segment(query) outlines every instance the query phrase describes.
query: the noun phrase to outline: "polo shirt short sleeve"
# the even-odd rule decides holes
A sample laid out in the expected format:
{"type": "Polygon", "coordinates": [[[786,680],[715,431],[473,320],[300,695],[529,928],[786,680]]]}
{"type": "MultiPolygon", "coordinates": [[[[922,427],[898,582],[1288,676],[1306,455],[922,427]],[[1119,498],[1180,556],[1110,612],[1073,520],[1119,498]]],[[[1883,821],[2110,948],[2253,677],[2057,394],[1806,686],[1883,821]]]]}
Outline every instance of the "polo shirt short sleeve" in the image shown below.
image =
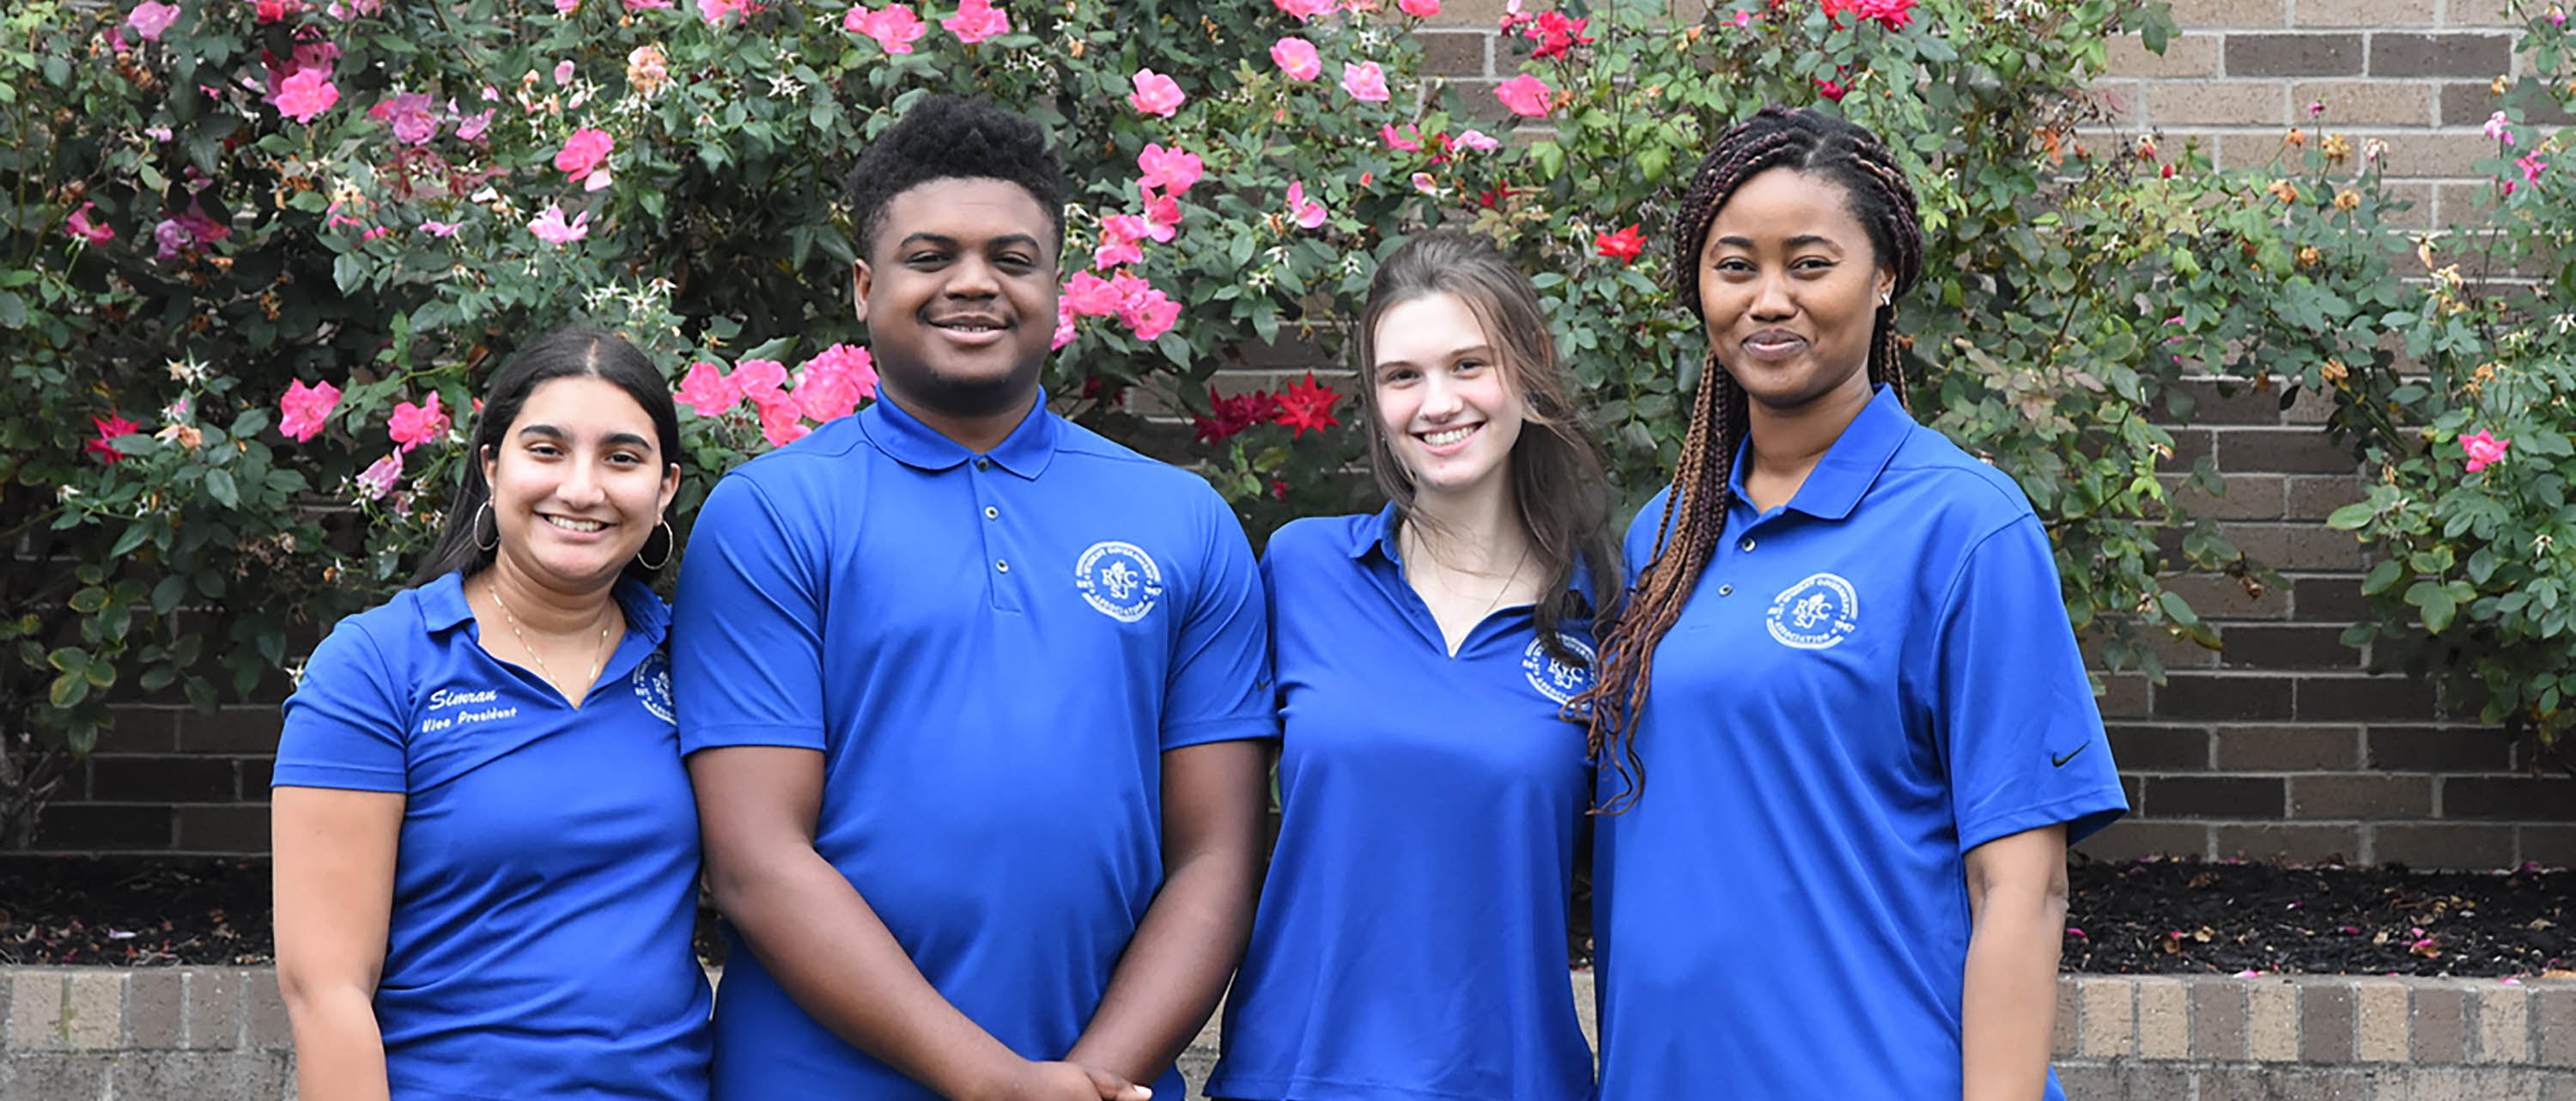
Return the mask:
{"type": "MultiPolygon", "coordinates": [[[[1719,543],[1679,618],[1661,640],[1635,739],[1647,776],[1635,808],[1600,821],[1595,848],[1603,1101],[1701,1095],[1714,1083],[1735,1101],[1898,1101],[1958,1095],[1961,1071],[1960,1007],[1970,923],[1964,871],[1967,851],[2004,835],[2063,822],[2077,839],[2120,815],[2126,805],[2063,604],[2052,552],[2026,500],[2011,480],[1913,421],[1881,390],[1831,447],[1788,504],[1760,513],[1738,496],[1719,543]]],[[[1631,574],[1653,553],[1663,496],[1640,514],[1626,544],[1631,574]]],[[[1604,799],[1622,791],[1604,769],[1604,799]]]]}
{"type": "MultiPolygon", "coordinates": [[[[884,400],[727,474],[700,513],[681,581],[673,646],[685,749],[767,744],[820,750],[826,774],[814,846],[857,890],[946,1000],[1028,1059],[1060,1059],[1080,1035],[1161,879],[1161,752],[1195,743],[1274,736],[1265,609],[1250,548],[1230,510],[1200,476],[1137,455],[1040,408],[989,453],[972,454],[884,400]]],[[[824,1096],[930,1099],[931,1092],[843,1041],[805,1013],[737,938],[717,1001],[716,1096],[737,1099],[824,1096]]],[[[1177,1072],[1152,1084],[1160,1096],[1181,1096],[1177,1072]]]]}
{"type": "Polygon", "coordinates": [[[450,574],[340,623],[315,650],[285,711],[272,785],[396,793],[404,796],[385,958],[374,1002],[394,1101],[501,1101],[518,1098],[702,1101],[707,1095],[710,993],[691,946],[700,855],[693,798],[679,754],[663,640],[668,611],[642,584],[622,581],[617,593],[629,630],[578,710],[546,683],[482,650],[458,575],[450,574]]]}
{"type": "Polygon", "coordinates": [[[1592,789],[1583,728],[1558,716],[1562,706],[1589,684],[1591,639],[1584,623],[1559,624],[1564,647],[1588,663],[1562,663],[1540,645],[1527,607],[1501,609],[1473,628],[1454,655],[1396,559],[1392,508],[1379,514],[1298,520],[1274,533],[1262,563],[1272,599],[1282,723],[1281,828],[1245,961],[1227,1000],[1223,1057],[1209,1084],[1210,1095],[1271,1101],[1452,1101],[1463,1098],[1582,1099],[1592,1088],[1592,1054],[1580,1028],[1567,974],[1567,916],[1573,868],[1592,789]]]}

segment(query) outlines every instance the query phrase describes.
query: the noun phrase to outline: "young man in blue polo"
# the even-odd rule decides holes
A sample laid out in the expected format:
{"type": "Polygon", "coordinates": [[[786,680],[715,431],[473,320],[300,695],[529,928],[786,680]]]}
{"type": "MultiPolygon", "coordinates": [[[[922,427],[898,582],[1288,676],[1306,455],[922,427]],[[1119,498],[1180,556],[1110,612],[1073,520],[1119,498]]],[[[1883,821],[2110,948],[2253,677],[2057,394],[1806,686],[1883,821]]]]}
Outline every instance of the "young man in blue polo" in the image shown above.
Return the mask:
{"type": "Polygon", "coordinates": [[[885,133],[850,172],[848,198],[861,252],[853,287],[884,392],[874,405],[725,476],[700,512],[680,583],[672,644],[683,743],[699,802],[710,877],[733,934],[716,1012],[716,1099],[1025,1099],[1127,1101],[1185,1095],[1172,1061],[1209,1015],[1243,947],[1258,881],[1267,751],[1275,730],[1267,676],[1265,605],[1250,551],[1233,513],[1202,479],[1109,442],[1047,411],[1038,385],[1057,315],[1064,187],[1060,162],[1032,121],[979,103],[931,96],[885,133]]]}

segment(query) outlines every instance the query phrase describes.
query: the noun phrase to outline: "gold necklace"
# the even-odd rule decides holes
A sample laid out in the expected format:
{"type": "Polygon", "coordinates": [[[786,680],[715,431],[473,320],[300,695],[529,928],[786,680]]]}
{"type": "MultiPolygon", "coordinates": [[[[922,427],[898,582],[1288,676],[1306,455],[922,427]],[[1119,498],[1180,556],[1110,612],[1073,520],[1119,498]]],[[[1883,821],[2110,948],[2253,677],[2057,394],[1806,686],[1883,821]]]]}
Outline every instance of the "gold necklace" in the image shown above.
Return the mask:
{"type": "MultiPolygon", "coordinates": [[[[527,655],[534,661],[541,677],[560,691],[565,686],[553,676],[544,659],[526,639],[511,610],[499,594],[496,581],[487,581],[487,592],[502,613],[506,625],[527,655]]],[[[602,645],[595,645],[593,653],[594,661],[589,683],[595,684],[604,669],[605,652],[602,645]]],[[[605,644],[611,636],[615,624],[608,624],[601,628],[601,643],[605,644]]]]}
{"type": "MultiPolygon", "coordinates": [[[[1498,605],[1501,598],[1509,589],[1526,563],[1530,547],[1529,542],[1525,540],[1522,551],[1511,570],[1506,574],[1488,602],[1476,616],[1478,622],[1489,616],[1498,605]]],[[[1412,525],[1408,524],[1399,530],[1399,553],[1403,536],[1409,535],[1425,561],[1437,564],[1437,558],[1419,532],[1414,530],[1412,525]]],[[[1444,577],[1440,581],[1441,587],[1455,593],[1444,577]]],[[[1469,576],[1481,576],[1465,570],[1456,570],[1469,576]]]]}

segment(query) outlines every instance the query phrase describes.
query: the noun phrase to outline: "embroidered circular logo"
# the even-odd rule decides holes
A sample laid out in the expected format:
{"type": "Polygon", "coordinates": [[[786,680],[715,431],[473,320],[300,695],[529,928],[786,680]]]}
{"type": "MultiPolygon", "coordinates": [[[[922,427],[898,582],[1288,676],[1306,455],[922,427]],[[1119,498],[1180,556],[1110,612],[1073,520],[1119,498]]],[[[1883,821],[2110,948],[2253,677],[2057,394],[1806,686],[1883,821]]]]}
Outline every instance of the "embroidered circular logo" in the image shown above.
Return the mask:
{"type": "Polygon", "coordinates": [[[1151,556],[1135,545],[1118,541],[1105,541],[1094,544],[1079,557],[1075,569],[1075,586],[1094,609],[1121,622],[1135,623],[1151,612],[1164,590],[1158,568],[1151,556]]]}
{"type": "Polygon", "coordinates": [[[1569,634],[1559,633],[1558,638],[1564,649],[1581,658],[1584,665],[1569,665],[1551,656],[1538,639],[1534,638],[1525,647],[1522,663],[1529,685],[1562,707],[1591,685],[1591,666],[1597,657],[1593,647],[1569,634]]]}
{"type": "Polygon", "coordinates": [[[1858,626],[1858,603],[1856,593],[1848,581],[1832,573],[1817,573],[1781,592],[1770,605],[1767,615],[1769,633],[1775,640],[1790,647],[1813,650],[1829,648],[1845,640],[1858,626]]]}
{"type": "Polygon", "coordinates": [[[670,665],[665,655],[657,650],[646,657],[637,667],[632,677],[635,693],[648,711],[665,722],[675,722],[674,698],[670,665]]]}

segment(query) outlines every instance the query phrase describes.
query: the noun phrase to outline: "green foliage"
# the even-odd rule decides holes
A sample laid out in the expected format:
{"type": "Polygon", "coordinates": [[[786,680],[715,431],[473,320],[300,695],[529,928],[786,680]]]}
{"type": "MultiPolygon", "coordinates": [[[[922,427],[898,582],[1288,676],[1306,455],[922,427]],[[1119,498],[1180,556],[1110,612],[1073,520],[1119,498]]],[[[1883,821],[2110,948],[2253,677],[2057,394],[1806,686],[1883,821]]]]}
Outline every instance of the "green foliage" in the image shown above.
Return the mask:
{"type": "MultiPolygon", "coordinates": [[[[1889,137],[1917,180],[1930,246],[1924,283],[1901,305],[1917,414],[2019,478],[2058,542],[2070,618],[2099,637],[2113,665],[2159,671],[2142,632],[2216,639],[2160,577],[2184,568],[2260,576],[2215,530],[2173,505],[2175,485],[2218,486],[2207,466],[2174,470],[2158,414],[2187,416],[2186,373],[2230,369],[2240,348],[2309,348],[2321,332],[2375,337],[2360,304],[2414,308],[2402,289],[2351,279],[2241,305],[2301,277],[2290,220],[2260,203],[2259,180],[2214,172],[2203,160],[2076,144],[2105,125],[2088,91],[2114,34],[2171,35],[2163,3],[1921,0],[1900,27],[1796,0],[1722,5],[1693,22],[1663,3],[1566,3],[1591,40],[1524,64],[1553,91],[1542,118],[1510,119],[1487,90],[1425,77],[1417,21],[1391,2],[1300,23],[1262,0],[1005,3],[1010,31],[969,44],[938,25],[954,5],[923,8],[927,31],[902,54],[844,27],[845,6],[785,0],[708,21],[698,0],[673,8],[464,0],[432,4],[184,1],[156,41],[112,9],[36,0],[0,17],[0,318],[12,404],[0,414],[0,532],[28,563],[0,582],[15,661],[0,675],[0,825],[22,829],[51,769],[94,742],[117,692],[170,693],[202,704],[274,687],[310,629],[386,596],[436,528],[482,368],[536,330],[575,319],[620,330],[682,377],[770,360],[790,368],[862,337],[846,304],[852,234],[837,203],[839,172],[920,93],[971,92],[1029,112],[1054,130],[1075,184],[1064,273],[1085,274],[1116,218],[1143,214],[1138,159],[1150,144],[1197,154],[1206,176],[1177,199],[1173,237],[1110,269],[1179,303],[1168,332],[1126,316],[1081,315],[1047,382],[1061,409],[1123,441],[1203,468],[1259,537],[1287,517],[1362,505],[1358,433],[1242,418],[1208,389],[1220,368],[1339,359],[1375,259],[1427,224],[1467,224],[1493,236],[1534,274],[1628,499],[1642,500],[1670,467],[1703,357],[1697,328],[1663,288],[1670,198],[1719,129],[1769,102],[1838,110],[1889,137]],[[324,60],[338,101],[301,122],[282,113],[272,82],[324,60]],[[279,426],[289,382],[343,389],[318,432],[292,439],[279,426]],[[434,396],[459,422],[424,447],[397,448],[387,419],[434,396]],[[1171,76],[1188,98],[1167,116],[1130,105],[1139,69],[1171,76]],[[606,136],[605,184],[557,165],[579,131],[606,136]],[[1313,42],[1324,72],[1296,80],[1270,54],[1284,34],[1313,42]],[[1345,64],[1380,65],[1393,95],[1364,101],[1340,86],[1345,64]],[[1630,261],[1601,240],[1634,225],[1649,247],[1630,261]],[[529,228],[547,211],[583,236],[550,242],[529,228]],[[1310,228],[1287,197],[1293,183],[1324,215],[1310,228]],[[95,419],[138,424],[103,442],[95,419]]],[[[795,432],[798,412],[719,403],[682,417],[690,464],[681,516],[721,470],[795,432]]]]}

